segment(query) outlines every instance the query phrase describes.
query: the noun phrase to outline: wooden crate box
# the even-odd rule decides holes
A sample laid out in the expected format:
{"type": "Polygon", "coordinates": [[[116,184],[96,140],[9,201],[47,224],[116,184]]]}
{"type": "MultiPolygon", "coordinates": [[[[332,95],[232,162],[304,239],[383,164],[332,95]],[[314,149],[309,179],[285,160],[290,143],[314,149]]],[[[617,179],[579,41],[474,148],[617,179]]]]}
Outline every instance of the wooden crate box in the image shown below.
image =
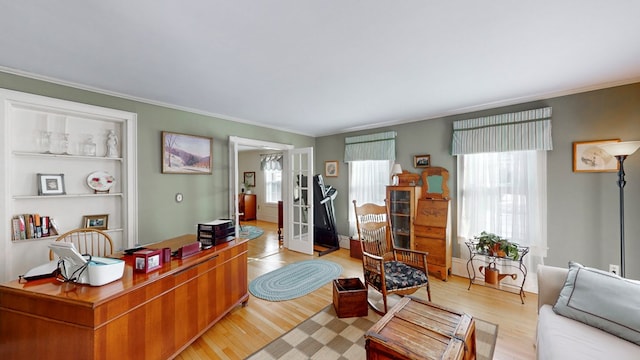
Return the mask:
{"type": "Polygon", "coordinates": [[[346,278],[344,279],[335,279],[333,283],[333,301],[336,312],[339,318],[347,317],[368,316],[367,290],[362,282],[359,278],[346,278]]]}

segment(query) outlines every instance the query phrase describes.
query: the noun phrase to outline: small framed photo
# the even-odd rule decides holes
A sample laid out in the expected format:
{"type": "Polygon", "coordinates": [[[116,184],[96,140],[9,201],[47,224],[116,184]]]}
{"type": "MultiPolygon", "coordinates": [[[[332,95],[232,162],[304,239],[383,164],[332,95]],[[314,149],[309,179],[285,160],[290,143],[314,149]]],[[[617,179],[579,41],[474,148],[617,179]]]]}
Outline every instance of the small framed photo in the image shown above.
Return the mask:
{"type": "Polygon", "coordinates": [[[108,214],[104,214],[100,215],[87,215],[83,216],[83,227],[87,228],[91,228],[99,230],[104,230],[108,229],[108,214]]]}
{"type": "Polygon", "coordinates": [[[414,158],[414,168],[423,168],[430,167],[430,155],[426,154],[428,155],[415,155],[414,158]]]}
{"type": "Polygon", "coordinates": [[[135,259],[134,264],[135,265],[134,270],[137,272],[147,273],[157,269],[161,268],[163,264],[162,249],[143,249],[133,253],[135,259]]]}
{"type": "Polygon", "coordinates": [[[38,189],[38,195],[64,195],[66,194],[64,182],[64,174],[45,174],[37,173],[38,189]]]}
{"type": "Polygon", "coordinates": [[[331,161],[325,161],[325,176],[328,177],[337,177],[338,175],[339,169],[339,165],[337,160],[333,160],[331,161]]]}
{"type": "Polygon", "coordinates": [[[620,142],[620,139],[608,139],[610,140],[583,141],[573,142],[573,172],[614,172],[618,171],[619,164],[616,158],[605,151],[598,145],[620,142]]]}
{"type": "Polygon", "coordinates": [[[162,173],[185,174],[212,174],[212,166],[213,138],[198,136],[162,131],[162,173]]]}
{"type": "Polygon", "coordinates": [[[255,172],[245,172],[243,173],[244,177],[244,183],[246,186],[255,187],[255,172]]]}

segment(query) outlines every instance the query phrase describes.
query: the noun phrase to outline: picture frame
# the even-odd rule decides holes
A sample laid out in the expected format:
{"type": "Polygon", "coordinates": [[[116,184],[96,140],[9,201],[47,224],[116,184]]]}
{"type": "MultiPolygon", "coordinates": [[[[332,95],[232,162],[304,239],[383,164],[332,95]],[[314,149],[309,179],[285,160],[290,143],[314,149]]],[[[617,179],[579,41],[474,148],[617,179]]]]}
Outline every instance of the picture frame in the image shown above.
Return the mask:
{"type": "Polygon", "coordinates": [[[330,161],[325,161],[325,177],[338,177],[339,171],[339,162],[336,160],[332,160],[330,161]]]}
{"type": "Polygon", "coordinates": [[[429,154],[425,154],[423,155],[414,155],[414,168],[425,168],[430,167],[431,163],[430,160],[430,156],[429,154]]]}
{"type": "Polygon", "coordinates": [[[108,214],[100,214],[98,215],[87,215],[83,216],[82,226],[85,228],[90,228],[100,230],[108,230],[108,214]]]}
{"type": "Polygon", "coordinates": [[[162,160],[161,168],[163,174],[212,174],[213,138],[201,136],[178,133],[174,132],[162,131],[162,151],[161,156],[162,160]]]}
{"type": "Polygon", "coordinates": [[[163,266],[163,249],[143,249],[133,253],[135,259],[134,264],[134,271],[136,272],[147,273],[159,269],[163,266]]]}
{"type": "Polygon", "coordinates": [[[38,195],[66,195],[64,180],[64,174],[47,174],[37,173],[38,195]]]}
{"type": "Polygon", "coordinates": [[[255,187],[256,180],[255,179],[255,172],[244,172],[243,175],[244,183],[246,186],[255,187]]]}
{"type": "Polygon", "coordinates": [[[605,151],[598,145],[620,142],[620,139],[608,139],[606,140],[584,141],[579,141],[573,142],[573,172],[617,172],[619,168],[619,164],[616,158],[605,151]]]}

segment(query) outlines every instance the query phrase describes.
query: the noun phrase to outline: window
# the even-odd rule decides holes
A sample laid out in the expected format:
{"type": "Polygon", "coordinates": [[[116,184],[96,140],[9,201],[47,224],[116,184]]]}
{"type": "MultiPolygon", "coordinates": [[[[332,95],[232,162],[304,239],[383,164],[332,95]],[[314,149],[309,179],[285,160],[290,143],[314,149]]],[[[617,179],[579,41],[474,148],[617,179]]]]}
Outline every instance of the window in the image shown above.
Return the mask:
{"type": "Polygon", "coordinates": [[[546,151],[517,151],[458,155],[458,235],[461,243],[471,240],[482,231],[492,232],[519,244],[530,247],[530,253],[524,260],[527,267],[534,271],[535,267],[546,254],[546,151]]]}
{"type": "Polygon", "coordinates": [[[361,161],[352,161],[348,162],[349,168],[349,220],[350,234],[356,234],[355,213],[353,205],[354,198],[358,204],[373,203],[383,205],[386,194],[386,187],[389,183],[390,177],[390,170],[393,162],[386,160],[365,160],[361,161]]]}
{"type": "Polygon", "coordinates": [[[276,203],[282,199],[282,171],[274,169],[264,169],[265,185],[265,191],[266,203],[276,203]]]}
{"type": "Polygon", "coordinates": [[[272,153],[268,154],[260,154],[260,165],[263,172],[265,188],[265,203],[273,204],[277,204],[278,201],[282,200],[282,169],[283,153],[272,153]]]}

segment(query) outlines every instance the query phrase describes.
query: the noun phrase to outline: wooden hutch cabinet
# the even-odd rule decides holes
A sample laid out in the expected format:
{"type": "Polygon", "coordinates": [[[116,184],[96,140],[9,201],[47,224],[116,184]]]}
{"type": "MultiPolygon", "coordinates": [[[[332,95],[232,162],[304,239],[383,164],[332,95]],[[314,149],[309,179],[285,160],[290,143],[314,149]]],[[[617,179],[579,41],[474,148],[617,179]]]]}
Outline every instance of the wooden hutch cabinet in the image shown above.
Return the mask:
{"type": "Polygon", "coordinates": [[[421,194],[421,186],[387,186],[386,197],[390,210],[391,230],[394,234],[395,246],[403,248],[414,249],[414,218],[416,211],[417,201],[421,194]]]}

